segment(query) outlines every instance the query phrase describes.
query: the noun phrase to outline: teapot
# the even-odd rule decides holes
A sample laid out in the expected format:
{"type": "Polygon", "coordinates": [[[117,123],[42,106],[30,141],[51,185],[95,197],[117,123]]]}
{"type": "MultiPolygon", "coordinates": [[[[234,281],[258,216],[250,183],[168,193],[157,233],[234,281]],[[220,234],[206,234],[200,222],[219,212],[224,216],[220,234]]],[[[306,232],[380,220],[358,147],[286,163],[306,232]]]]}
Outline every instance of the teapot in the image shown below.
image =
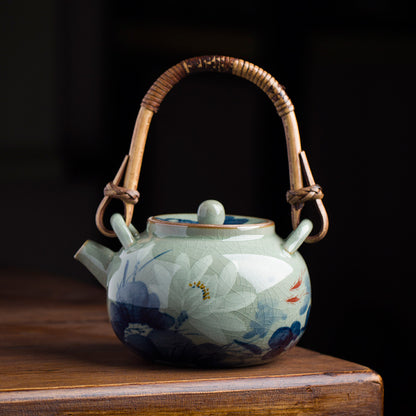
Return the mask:
{"type": "Polygon", "coordinates": [[[323,194],[321,187],[314,182],[305,153],[301,148],[298,129],[293,106],[281,85],[266,71],[241,59],[214,55],[186,59],[163,73],[152,86],[143,99],[134,130],[130,149],[113,181],[104,188],[104,197],[96,213],[97,228],[108,237],[117,236],[122,246],[117,253],[98,243],[87,240],[74,256],[94,275],[107,291],[107,309],[112,328],[120,341],[146,359],[157,362],[182,366],[211,367],[238,367],[267,363],[296,344],[305,330],[311,307],[311,286],[307,265],[298,251],[303,242],[317,242],[324,237],[328,229],[328,217],[322,202],[323,194]],[[210,71],[230,73],[245,78],[260,87],[272,100],[284,124],[288,153],[291,189],[287,193],[287,199],[291,206],[293,231],[284,239],[276,235],[274,221],[250,216],[226,214],[224,206],[218,201],[211,199],[201,202],[195,213],[165,214],[149,217],[146,230],[140,233],[131,223],[134,207],[139,198],[137,187],[145,143],[151,119],[169,90],[181,79],[190,74],[202,71],[210,71]],[[313,223],[308,219],[300,219],[301,211],[306,201],[315,201],[321,218],[321,229],[312,236],[313,223]],[[122,199],[124,206],[124,217],[118,212],[110,218],[111,230],[104,225],[104,213],[112,198],[122,199]],[[124,184],[119,185],[124,175],[124,184]],[[307,186],[303,185],[304,175],[307,186]]]}

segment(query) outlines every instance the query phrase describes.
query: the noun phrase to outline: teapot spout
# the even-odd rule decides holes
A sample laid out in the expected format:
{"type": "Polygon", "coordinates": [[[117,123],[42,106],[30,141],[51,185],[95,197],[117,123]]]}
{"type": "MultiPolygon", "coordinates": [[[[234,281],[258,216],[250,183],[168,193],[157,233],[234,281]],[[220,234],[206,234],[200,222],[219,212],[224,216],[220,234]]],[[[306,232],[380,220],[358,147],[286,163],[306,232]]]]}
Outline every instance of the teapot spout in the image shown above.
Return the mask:
{"type": "Polygon", "coordinates": [[[81,247],[74,256],[74,258],[83,264],[96,278],[100,282],[103,287],[107,288],[107,269],[115,253],[111,250],[104,246],[91,240],[87,240],[81,247]]]}

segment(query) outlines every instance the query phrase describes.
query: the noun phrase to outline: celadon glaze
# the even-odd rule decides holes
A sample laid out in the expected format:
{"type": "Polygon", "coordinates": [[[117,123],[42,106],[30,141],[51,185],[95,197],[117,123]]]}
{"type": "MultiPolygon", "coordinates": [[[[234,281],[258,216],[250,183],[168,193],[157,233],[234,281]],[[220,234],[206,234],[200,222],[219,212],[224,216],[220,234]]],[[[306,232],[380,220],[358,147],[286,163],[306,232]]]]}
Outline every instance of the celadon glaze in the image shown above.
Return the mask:
{"type": "Polygon", "coordinates": [[[113,329],[120,340],[142,356],[151,360],[178,365],[209,367],[228,367],[253,365],[267,362],[296,344],[305,330],[311,303],[311,291],[309,275],[305,262],[297,250],[312,229],[311,221],[305,219],[285,241],[275,234],[275,224],[271,221],[252,217],[224,216],[223,224],[200,223],[202,213],[198,214],[181,214],[163,215],[149,218],[146,231],[140,234],[132,226],[127,227],[121,215],[115,214],[111,219],[112,226],[124,247],[117,253],[88,240],[75,255],[97,278],[107,289],[108,312],[113,329]]]}

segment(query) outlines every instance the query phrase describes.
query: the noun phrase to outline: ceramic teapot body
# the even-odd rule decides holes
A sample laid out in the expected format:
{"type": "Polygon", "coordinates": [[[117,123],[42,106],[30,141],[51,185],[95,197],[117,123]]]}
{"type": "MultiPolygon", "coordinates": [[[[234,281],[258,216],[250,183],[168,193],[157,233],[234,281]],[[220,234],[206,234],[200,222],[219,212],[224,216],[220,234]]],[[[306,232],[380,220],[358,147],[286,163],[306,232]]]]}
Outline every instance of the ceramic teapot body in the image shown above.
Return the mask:
{"type": "Polygon", "coordinates": [[[200,223],[193,214],[166,215],[149,218],[146,232],[139,235],[132,226],[127,227],[121,215],[117,214],[111,218],[112,226],[124,247],[116,254],[92,242],[86,242],[75,257],[87,266],[107,289],[108,314],[114,331],[120,340],[144,357],[156,361],[180,365],[219,367],[244,366],[265,363],[297,343],[305,329],[310,307],[311,289],[307,267],[297,249],[311,231],[312,225],[309,220],[302,221],[296,230],[285,240],[276,235],[274,222],[251,217],[226,216],[222,225],[200,223]]]}

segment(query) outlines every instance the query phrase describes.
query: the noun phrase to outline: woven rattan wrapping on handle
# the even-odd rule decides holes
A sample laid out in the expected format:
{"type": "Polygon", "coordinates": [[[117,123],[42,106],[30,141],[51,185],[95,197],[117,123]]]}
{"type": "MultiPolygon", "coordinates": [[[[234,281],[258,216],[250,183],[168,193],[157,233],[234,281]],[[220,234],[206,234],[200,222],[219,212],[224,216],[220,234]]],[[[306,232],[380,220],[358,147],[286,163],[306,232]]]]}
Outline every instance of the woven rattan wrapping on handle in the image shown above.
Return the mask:
{"type": "Polygon", "coordinates": [[[316,204],[321,217],[322,224],[319,232],[307,238],[306,242],[316,242],[320,240],[326,235],[328,228],[328,217],[322,201],[323,195],[321,187],[315,183],[305,153],[301,148],[299,132],[293,105],[283,88],[272,75],[259,67],[244,60],[226,56],[210,55],[190,58],[182,61],[165,71],[154,83],[143,98],[133,134],[130,150],[113,181],[106,186],[104,198],[98,208],[96,216],[96,223],[99,230],[106,236],[115,236],[114,232],[105,228],[103,220],[104,212],[111,198],[118,198],[123,201],[125,209],[125,217],[127,225],[131,223],[134,207],[138,200],[137,188],[144,149],[152,116],[158,111],[162,102],[171,89],[181,80],[191,74],[202,72],[213,72],[228,73],[245,79],[253,83],[265,93],[273,103],[283,123],[286,138],[290,184],[290,189],[287,193],[287,199],[291,206],[292,224],[295,229],[300,221],[300,214],[305,202],[313,200],[316,204]],[[124,187],[119,186],[121,179],[124,174],[124,187]],[[308,186],[304,187],[302,169],[308,186]]]}
{"type": "Polygon", "coordinates": [[[232,64],[235,59],[230,57],[220,56],[202,56],[188,59],[180,62],[163,73],[154,83],[147,92],[142,101],[142,106],[148,109],[154,113],[158,111],[160,104],[168,93],[178,82],[192,73],[205,72],[219,72],[230,73],[232,70],[232,64]]]}
{"type": "Polygon", "coordinates": [[[281,117],[290,112],[294,111],[294,107],[283,88],[274,77],[264,70],[257,66],[241,59],[223,56],[202,56],[188,59],[180,62],[166,71],[156,80],[142,100],[142,105],[154,113],[158,111],[160,105],[170,90],[182,79],[193,73],[204,72],[216,72],[231,73],[247,80],[253,83],[266,93],[275,106],[278,113],[281,117]]]}

